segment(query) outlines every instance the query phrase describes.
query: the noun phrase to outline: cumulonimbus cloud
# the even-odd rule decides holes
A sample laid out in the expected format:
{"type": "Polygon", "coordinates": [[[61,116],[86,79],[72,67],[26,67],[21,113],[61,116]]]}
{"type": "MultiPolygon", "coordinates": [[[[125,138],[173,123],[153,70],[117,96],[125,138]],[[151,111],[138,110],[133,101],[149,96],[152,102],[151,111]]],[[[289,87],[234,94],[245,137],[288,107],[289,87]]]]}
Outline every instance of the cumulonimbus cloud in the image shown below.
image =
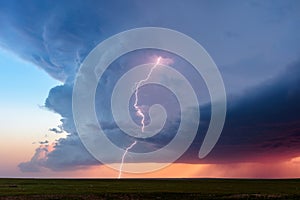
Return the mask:
{"type": "MultiPolygon", "coordinates": [[[[39,171],[42,166],[55,170],[63,170],[100,164],[87,151],[82,144],[76,132],[72,116],[71,104],[73,81],[78,67],[90,50],[107,37],[124,30],[141,26],[162,26],[175,29],[187,33],[203,44],[212,55],[219,66],[224,78],[230,97],[227,121],[219,142],[211,154],[203,161],[198,160],[197,155],[205,130],[205,126],[209,121],[209,106],[203,107],[201,116],[202,124],[199,133],[192,146],[179,161],[192,163],[205,162],[240,162],[246,160],[259,160],[263,156],[287,158],[299,154],[299,80],[299,64],[294,62],[292,66],[286,67],[289,63],[299,57],[299,39],[300,31],[296,29],[299,17],[299,2],[295,1],[274,3],[262,2],[253,3],[245,2],[237,4],[215,5],[210,2],[208,6],[196,1],[189,4],[179,1],[164,1],[158,4],[135,1],[131,4],[118,1],[107,3],[74,1],[70,4],[63,1],[58,2],[48,1],[0,1],[0,27],[6,27],[0,30],[0,45],[4,48],[11,50],[22,58],[34,63],[56,79],[62,81],[62,85],[52,88],[45,103],[46,108],[62,115],[62,130],[68,133],[67,137],[60,139],[49,149],[43,144],[37,149],[35,154],[30,161],[19,164],[21,171],[39,171]],[[280,69],[285,71],[276,78],[265,77],[273,76],[280,69]],[[243,90],[251,85],[253,89],[243,90]],[[238,96],[229,92],[238,92],[238,96]]],[[[51,130],[58,133],[57,128],[51,130]]],[[[115,127],[110,127],[113,132],[115,127]]]]}

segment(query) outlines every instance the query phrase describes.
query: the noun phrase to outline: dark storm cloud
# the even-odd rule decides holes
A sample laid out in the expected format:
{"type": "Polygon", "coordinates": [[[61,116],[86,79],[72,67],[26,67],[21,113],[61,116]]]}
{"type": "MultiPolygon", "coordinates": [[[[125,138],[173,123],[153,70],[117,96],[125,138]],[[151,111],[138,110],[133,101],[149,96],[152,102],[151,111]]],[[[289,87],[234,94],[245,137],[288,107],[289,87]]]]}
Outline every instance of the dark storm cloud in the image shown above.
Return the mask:
{"type": "Polygon", "coordinates": [[[0,45],[11,50],[21,57],[34,63],[43,69],[56,79],[64,81],[74,75],[78,66],[93,47],[112,33],[115,33],[115,26],[122,29],[120,19],[125,18],[124,14],[126,14],[126,20],[131,20],[133,12],[124,13],[127,7],[134,8],[134,5],[129,5],[123,2],[112,2],[108,3],[103,1],[60,1],[56,2],[52,1],[39,1],[35,0],[31,1],[0,1],[0,26],[3,27],[0,32],[0,45]],[[114,13],[118,13],[119,18],[114,18],[114,13]]]}
{"type": "Polygon", "coordinates": [[[300,33],[298,26],[300,17],[298,11],[299,1],[229,1],[225,2],[213,1],[197,1],[191,0],[187,2],[181,1],[166,0],[157,2],[147,1],[81,1],[77,0],[71,1],[66,0],[57,2],[48,0],[44,1],[33,0],[29,1],[22,0],[0,1],[0,26],[3,27],[0,32],[0,45],[11,50],[21,57],[34,63],[59,80],[72,79],[78,66],[92,48],[101,41],[114,34],[132,28],[146,26],[160,26],[174,29],[188,34],[203,45],[222,68],[223,74],[230,91],[234,91],[255,84],[278,71],[287,61],[294,60],[299,51],[298,41],[300,33]],[[240,79],[244,81],[243,85],[238,85],[234,82],[240,79]],[[249,60],[254,63],[248,65],[249,60]],[[271,67],[266,67],[268,63],[271,67]]]}
{"type": "MultiPolygon", "coordinates": [[[[30,161],[18,165],[22,171],[38,171],[40,166],[56,170],[64,170],[93,165],[98,163],[84,148],[76,132],[72,115],[72,82],[78,67],[89,51],[101,41],[114,34],[132,28],[146,26],[161,26],[184,32],[202,44],[209,52],[219,67],[224,79],[229,98],[229,104],[227,120],[218,145],[206,160],[212,162],[225,162],[255,159],[259,156],[281,154],[292,156],[294,151],[299,153],[299,88],[299,65],[285,67],[291,62],[299,58],[300,46],[300,30],[299,1],[192,1],[110,1],[40,1],[38,0],[0,1],[0,45],[12,51],[24,59],[34,63],[55,78],[62,81],[62,85],[52,88],[45,103],[46,107],[62,116],[62,130],[68,133],[67,137],[56,141],[54,148],[50,153],[43,147],[37,148],[36,153],[30,161]],[[286,70],[280,76],[274,77],[281,70],[286,70]]],[[[199,131],[199,135],[192,146],[183,159],[184,162],[198,162],[197,153],[204,135],[205,126],[199,131]]],[[[201,116],[204,126],[209,120],[209,111],[201,116]]],[[[116,127],[107,122],[106,130],[115,131],[116,127]]],[[[149,145],[155,145],[155,141],[151,141],[149,145]]],[[[113,77],[115,72],[110,72],[113,77]]],[[[58,128],[51,131],[57,132],[58,128]]],[[[209,106],[203,109],[209,110],[209,106]]]]}
{"type": "MultiPolygon", "coordinates": [[[[229,102],[225,126],[223,132],[217,145],[210,155],[204,161],[215,162],[248,162],[253,161],[289,159],[298,155],[300,151],[300,70],[300,61],[289,66],[275,78],[266,81],[256,87],[246,91],[229,102]]],[[[200,144],[194,144],[195,150],[200,144]]]]}
{"type": "MultiPolygon", "coordinates": [[[[216,146],[206,159],[202,161],[198,159],[197,154],[202,141],[205,127],[209,121],[209,107],[205,107],[201,108],[201,112],[202,124],[198,135],[190,149],[186,153],[178,162],[193,163],[221,163],[244,162],[258,162],[272,160],[284,160],[289,159],[299,154],[300,148],[300,87],[300,78],[298,75],[300,72],[300,63],[295,63],[289,67],[277,77],[267,81],[260,85],[251,89],[228,102],[228,107],[226,123],[220,139],[216,146]]],[[[43,156],[41,161],[34,156],[32,160],[27,163],[23,163],[20,167],[34,166],[39,165],[50,168],[54,170],[64,170],[99,164],[85,149],[76,133],[75,132],[65,139],[60,139],[55,146],[55,150],[47,154],[47,160],[43,156]]],[[[105,123],[103,128],[111,134],[119,131],[115,125],[109,123],[105,123]]],[[[141,142],[148,147],[157,147],[155,141],[141,142]]],[[[50,93],[50,98],[60,98],[61,96],[59,92],[50,93]]],[[[69,106],[70,102],[60,99],[64,104],[60,104],[59,108],[66,108],[65,104],[69,106]]],[[[160,143],[167,138],[159,137],[160,143]]],[[[64,96],[65,99],[71,100],[70,96],[64,96]]],[[[67,86],[58,86],[59,90],[67,86]]],[[[41,152],[43,148],[36,151],[41,152]]],[[[75,127],[70,128],[75,130],[75,127]]],[[[57,111],[61,110],[56,108],[57,111]]]]}

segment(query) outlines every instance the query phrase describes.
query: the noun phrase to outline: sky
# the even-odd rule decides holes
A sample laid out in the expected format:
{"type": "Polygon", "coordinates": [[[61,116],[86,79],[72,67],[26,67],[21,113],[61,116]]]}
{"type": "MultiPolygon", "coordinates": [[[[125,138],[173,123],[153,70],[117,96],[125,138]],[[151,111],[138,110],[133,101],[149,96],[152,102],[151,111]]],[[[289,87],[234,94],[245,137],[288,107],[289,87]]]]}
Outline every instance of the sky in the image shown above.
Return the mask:
{"type": "Polygon", "coordinates": [[[49,89],[59,83],[59,82],[51,78],[45,73],[32,64],[21,59],[12,53],[2,49],[0,49],[1,81],[1,117],[1,145],[1,176],[5,176],[9,177],[18,175],[18,170],[17,166],[21,160],[26,160],[31,158],[33,152],[40,141],[53,140],[56,138],[50,135],[48,129],[52,127],[56,127],[60,122],[60,118],[58,114],[52,113],[43,108],[44,100],[48,94],[47,88],[49,89]]]}
{"type": "MultiPolygon", "coordinates": [[[[224,82],[227,98],[227,113],[224,128],[220,138],[213,150],[203,160],[197,157],[210,117],[209,95],[205,94],[205,86],[193,72],[190,64],[172,54],[155,50],[137,51],[121,57],[111,64],[100,83],[96,95],[99,100],[96,106],[98,118],[108,131],[108,137],[116,144],[125,148],[124,137],[114,123],[109,110],[105,103],[109,102],[111,91],[119,77],[135,63],[145,63],[154,56],[161,55],[173,59],[173,67],[180,70],[190,80],[199,95],[200,108],[205,111],[201,115],[203,121],[191,146],[175,163],[159,171],[145,174],[136,174],[124,173],[122,177],[220,177],[251,178],[300,178],[300,172],[300,81],[300,25],[299,2],[295,0],[279,1],[198,1],[194,0],[182,1],[163,0],[159,1],[67,1],[9,0],[0,2],[0,90],[1,94],[0,103],[0,177],[91,177],[98,178],[105,177],[116,178],[119,172],[109,168],[98,161],[86,150],[79,137],[74,122],[72,111],[72,91],[77,70],[91,50],[104,40],[122,31],[142,27],[162,27],[179,31],[191,37],[202,45],[213,59],[218,67],[224,82]]],[[[152,147],[157,148],[167,143],[172,137],[173,131],[178,125],[178,121],[172,119],[164,133],[144,142],[144,149],[150,151],[152,147]]],[[[145,167],[151,163],[133,163],[124,164],[145,167]]],[[[176,107],[176,100],[171,100],[171,110],[176,107]]],[[[155,102],[155,98],[148,98],[149,104],[155,102]]],[[[158,95],[163,103],[163,92],[158,95]]],[[[151,93],[145,88],[144,93],[150,95],[151,93]]]]}

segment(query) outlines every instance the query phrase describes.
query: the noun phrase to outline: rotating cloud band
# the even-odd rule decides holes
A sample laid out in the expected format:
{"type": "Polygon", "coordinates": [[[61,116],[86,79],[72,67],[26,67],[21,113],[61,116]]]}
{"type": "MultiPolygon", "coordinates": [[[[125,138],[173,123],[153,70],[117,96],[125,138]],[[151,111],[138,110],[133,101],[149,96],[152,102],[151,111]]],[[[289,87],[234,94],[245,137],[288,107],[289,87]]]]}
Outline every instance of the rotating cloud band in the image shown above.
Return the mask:
{"type": "MultiPolygon", "coordinates": [[[[158,57],[156,62],[152,68],[150,70],[146,78],[141,80],[135,84],[135,98],[134,107],[136,111],[137,116],[141,118],[141,130],[142,134],[144,132],[145,124],[145,116],[142,109],[138,104],[139,98],[138,100],[139,87],[145,82],[149,80],[153,71],[160,63],[161,57],[158,57]]],[[[119,175],[118,178],[121,178],[122,174],[122,170],[124,162],[126,155],[130,149],[131,149],[136,145],[137,141],[134,141],[131,145],[127,147],[122,157],[119,171],[119,175]]]]}

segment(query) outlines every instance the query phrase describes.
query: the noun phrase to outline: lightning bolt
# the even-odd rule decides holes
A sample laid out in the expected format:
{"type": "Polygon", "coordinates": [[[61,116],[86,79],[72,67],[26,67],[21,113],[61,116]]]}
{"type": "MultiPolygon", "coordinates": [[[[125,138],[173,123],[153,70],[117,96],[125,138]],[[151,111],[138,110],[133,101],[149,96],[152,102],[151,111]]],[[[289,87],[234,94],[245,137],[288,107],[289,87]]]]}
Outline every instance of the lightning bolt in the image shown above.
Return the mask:
{"type": "Polygon", "coordinates": [[[149,80],[150,77],[154,69],[159,65],[161,58],[162,57],[158,57],[156,62],[152,68],[151,69],[146,78],[136,83],[135,94],[135,98],[134,107],[136,111],[137,116],[141,117],[142,132],[144,132],[145,124],[145,116],[143,112],[141,107],[139,106],[138,105],[138,98],[139,88],[141,85],[143,83],[149,80]]]}
{"type": "Polygon", "coordinates": [[[127,147],[122,157],[121,164],[120,166],[118,179],[120,179],[122,175],[122,170],[124,162],[125,157],[128,151],[132,148],[133,148],[133,147],[137,142],[138,141],[134,141],[129,147],[127,147]]]}
{"type": "MultiPolygon", "coordinates": [[[[140,86],[145,82],[148,81],[151,76],[151,75],[154,70],[160,63],[161,57],[158,57],[156,62],[150,70],[146,78],[141,80],[135,84],[135,100],[134,105],[133,105],[136,111],[137,116],[141,117],[141,122],[140,122],[142,126],[141,131],[144,132],[145,124],[145,116],[142,110],[141,106],[138,105],[138,100],[139,102],[138,95],[140,86]]],[[[127,147],[122,157],[122,158],[119,170],[119,174],[118,178],[120,179],[122,175],[122,170],[124,163],[124,162],[126,155],[130,149],[131,149],[136,145],[137,141],[134,141],[131,145],[127,147]]]]}

